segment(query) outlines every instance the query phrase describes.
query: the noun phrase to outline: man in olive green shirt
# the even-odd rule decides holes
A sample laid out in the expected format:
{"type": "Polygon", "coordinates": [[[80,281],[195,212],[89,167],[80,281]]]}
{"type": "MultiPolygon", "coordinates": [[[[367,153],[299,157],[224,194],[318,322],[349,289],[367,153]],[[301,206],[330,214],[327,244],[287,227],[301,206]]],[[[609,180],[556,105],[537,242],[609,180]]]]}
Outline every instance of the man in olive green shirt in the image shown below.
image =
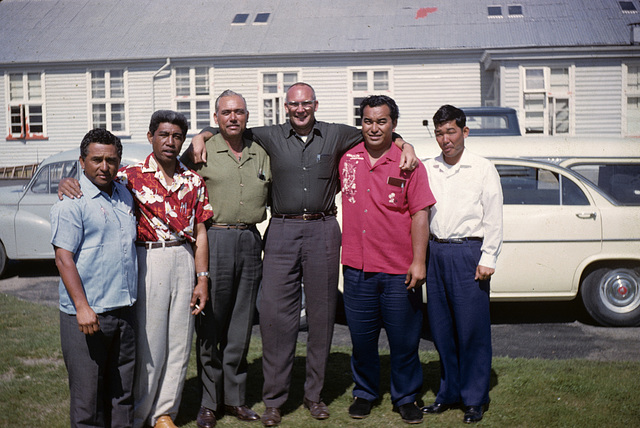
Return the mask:
{"type": "Polygon", "coordinates": [[[266,208],[271,180],[270,162],[267,154],[257,143],[243,138],[249,114],[244,99],[240,94],[227,90],[222,93],[216,101],[214,118],[221,131],[206,142],[208,156],[207,163],[194,165],[186,156],[182,161],[201,175],[205,181],[214,213],[212,221],[207,224],[208,231],[211,279],[210,300],[196,323],[199,373],[203,391],[197,422],[198,428],[210,428],[216,425],[216,415],[226,413],[246,421],[258,420],[259,416],[245,405],[245,395],[247,372],[246,356],[250,341],[255,303],[262,272],[262,241],[255,224],[266,219],[266,208]]]}

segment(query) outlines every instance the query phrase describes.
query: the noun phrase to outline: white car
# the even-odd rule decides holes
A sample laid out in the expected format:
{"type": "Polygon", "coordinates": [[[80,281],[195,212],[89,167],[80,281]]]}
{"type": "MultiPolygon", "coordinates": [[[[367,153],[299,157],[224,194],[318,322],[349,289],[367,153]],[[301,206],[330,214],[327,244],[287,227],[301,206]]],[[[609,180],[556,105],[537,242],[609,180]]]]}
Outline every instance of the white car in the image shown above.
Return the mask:
{"type": "MultiPolygon", "coordinates": [[[[81,168],[78,160],[79,156],[79,147],[49,157],[40,164],[35,174],[26,186],[9,186],[0,188],[0,276],[4,273],[9,259],[14,260],[54,259],[53,247],[50,243],[51,231],[49,212],[54,203],[58,200],[57,194],[58,184],[61,179],[67,177],[79,178],[81,168]]],[[[125,144],[123,146],[122,164],[128,164],[142,161],[151,152],[152,148],[150,144],[125,144]]]]}

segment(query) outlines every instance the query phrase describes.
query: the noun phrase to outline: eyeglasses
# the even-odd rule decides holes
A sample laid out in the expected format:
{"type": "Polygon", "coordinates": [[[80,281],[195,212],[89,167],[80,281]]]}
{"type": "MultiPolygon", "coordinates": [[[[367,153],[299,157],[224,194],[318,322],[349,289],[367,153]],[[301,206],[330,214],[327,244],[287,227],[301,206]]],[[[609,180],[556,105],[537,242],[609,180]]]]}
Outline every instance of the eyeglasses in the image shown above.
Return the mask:
{"type": "Polygon", "coordinates": [[[307,100],[300,102],[292,101],[285,103],[291,108],[296,109],[300,106],[301,106],[305,109],[309,109],[314,105],[315,101],[316,100],[307,100]]]}

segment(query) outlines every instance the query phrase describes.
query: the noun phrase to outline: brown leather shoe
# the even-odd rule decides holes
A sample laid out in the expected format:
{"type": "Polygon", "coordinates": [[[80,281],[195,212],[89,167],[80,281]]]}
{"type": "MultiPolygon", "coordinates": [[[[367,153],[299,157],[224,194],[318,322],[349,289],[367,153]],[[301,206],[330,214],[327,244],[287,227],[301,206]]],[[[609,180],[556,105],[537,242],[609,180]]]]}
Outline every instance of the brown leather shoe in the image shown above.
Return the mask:
{"type": "Polygon", "coordinates": [[[233,406],[225,405],[225,413],[234,416],[238,419],[242,421],[255,421],[260,419],[260,416],[246,405],[238,406],[233,406]]]}
{"type": "Polygon", "coordinates": [[[199,411],[196,422],[198,428],[211,428],[215,427],[217,422],[214,412],[206,407],[202,406],[199,411]]]}
{"type": "Polygon", "coordinates": [[[160,416],[156,421],[156,425],[155,423],[154,428],[177,428],[175,424],[173,422],[170,416],[166,415],[162,415],[164,416],[160,416]]]}
{"type": "Polygon", "coordinates": [[[311,401],[304,397],[303,401],[304,407],[310,411],[310,415],[314,418],[319,420],[323,420],[329,418],[330,413],[326,404],[321,401],[317,402],[311,401]]]}
{"type": "Polygon", "coordinates": [[[261,418],[262,423],[266,427],[270,427],[277,426],[281,421],[281,416],[280,409],[275,407],[267,407],[264,413],[261,418]]]}

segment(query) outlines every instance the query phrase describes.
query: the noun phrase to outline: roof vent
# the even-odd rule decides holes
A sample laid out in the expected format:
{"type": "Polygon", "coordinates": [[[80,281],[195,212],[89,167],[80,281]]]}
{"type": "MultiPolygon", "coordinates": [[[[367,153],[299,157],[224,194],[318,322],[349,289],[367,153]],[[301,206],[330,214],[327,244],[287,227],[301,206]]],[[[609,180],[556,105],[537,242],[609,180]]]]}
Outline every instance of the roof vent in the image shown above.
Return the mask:
{"type": "Polygon", "coordinates": [[[631,31],[630,43],[633,45],[639,45],[640,43],[640,22],[636,23],[629,24],[631,31]]]}
{"type": "Polygon", "coordinates": [[[258,13],[255,18],[255,19],[253,23],[256,24],[266,24],[270,16],[270,13],[258,13]]]}
{"type": "Polygon", "coordinates": [[[638,13],[638,12],[635,5],[634,5],[632,1],[618,1],[619,4],[623,13],[638,13]]]}
{"type": "Polygon", "coordinates": [[[508,8],[508,15],[511,17],[522,17],[523,15],[523,9],[521,5],[509,5],[508,8]]]}
{"type": "Polygon", "coordinates": [[[245,24],[249,16],[249,14],[245,13],[240,13],[235,15],[232,21],[232,24],[237,24],[237,25],[241,24],[245,24]]]}
{"type": "Polygon", "coordinates": [[[488,6],[487,11],[488,9],[488,17],[491,18],[502,18],[502,7],[500,6],[488,6]]]}

